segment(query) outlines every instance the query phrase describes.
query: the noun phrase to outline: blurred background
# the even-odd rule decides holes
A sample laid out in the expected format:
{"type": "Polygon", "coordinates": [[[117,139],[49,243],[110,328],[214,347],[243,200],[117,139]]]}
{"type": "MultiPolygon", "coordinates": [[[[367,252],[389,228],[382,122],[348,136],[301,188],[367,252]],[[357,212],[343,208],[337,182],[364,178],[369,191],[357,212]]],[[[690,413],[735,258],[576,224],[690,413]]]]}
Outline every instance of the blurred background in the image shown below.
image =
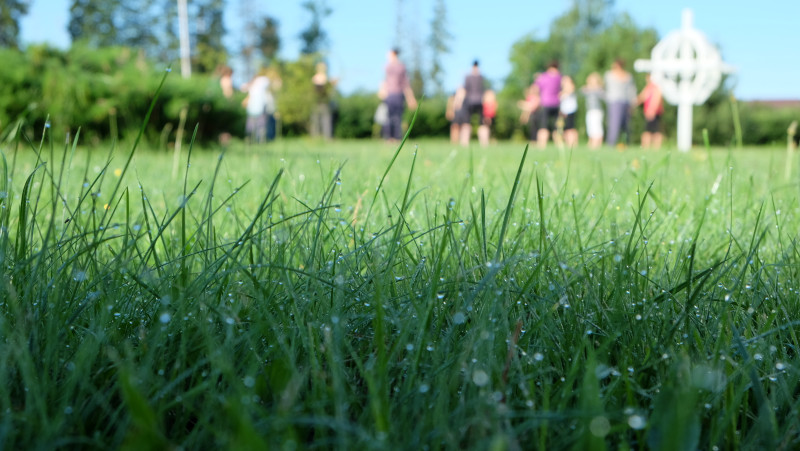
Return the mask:
{"type": "MultiPolygon", "coordinates": [[[[36,135],[48,119],[57,133],[78,130],[91,141],[125,138],[138,128],[165,69],[172,69],[145,135],[151,146],[169,147],[181,122],[199,125],[199,139],[212,145],[223,132],[243,137],[245,119],[240,88],[262,69],[270,68],[282,137],[307,134],[314,94],[310,82],[316,62],[325,61],[337,86],[334,98],[335,136],[341,138],[365,138],[377,135],[373,120],[387,49],[398,47],[417,96],[425,95],[414,131],[416,136],[447,136],[449,124],[444,115],[446,99],[462,82],[473,60],[480,60],[482,73],[498,97],[499,106],[493,134],[499,139],[527,139],[527,129],[518,121],[517,101],[523,98],[534,73],[542,71],[549,60],[559,59],[562,71],[581,85],[591,71],[605,72],[616,57],[631,63],[638,58],[648,58],[653,45],[670,31],[679,28],[683,7],[694,9],[696,26],[720,49],[723,59],[737,68],[703,106],[695,107],[695,140],[701,139],[703,128],[714,145],[786,143],[786,127],[800,112],[800,64],[792,56],[796,38],[792,31],[800,12],[800,2],[775,1],[768,6],[743,1],[719,2],[698,0],[681,5],[629,0],[560,0],[547,2],[426,0],[367,2],[352,0],[315,0],[279,2],[248,0],[185,0],[185,44],[190,70],[181,69],[181,0],[4,0],[0,10],[0,82],[0,133],[6,135],[22,122],[36,135]],[[220,68],[233,68],[234,98],[224,96],[219,84],[220,68]],[[737,114],[742,127],[741,142],[737,142],[734,126],[737,114]]],[[[674,139],[675,108],[668,107],[663,120],[667,139],[674,139]]],[[[641,114],[634,116],[633,135],[637,136],[644,123],[641,114]]],[[[643,74],[636,74],[637,88],[644,86],[643,74]]]]}

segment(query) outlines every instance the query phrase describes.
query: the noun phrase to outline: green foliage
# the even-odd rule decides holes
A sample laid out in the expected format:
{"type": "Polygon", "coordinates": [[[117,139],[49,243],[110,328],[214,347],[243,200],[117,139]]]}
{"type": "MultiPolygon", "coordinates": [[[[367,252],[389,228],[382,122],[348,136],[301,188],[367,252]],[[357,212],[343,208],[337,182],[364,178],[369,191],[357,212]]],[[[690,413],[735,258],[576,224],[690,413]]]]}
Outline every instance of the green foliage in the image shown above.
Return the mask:
{"type": "Polygon", "coordinates": [[[434,6],[433,17],[430,24],[430,34],[426,43],[430,46],[431,56],[431,61],[428,79],[434,84],[434,94],[441,95],[444,93],[442,77],[445,72],[442,60],[442,56],[450,52],[450,48],[448,42],[452,40],[453,36],[447,29],[447,10],[444,0],[436,0],[434,6]]]}
{"type": "Polygon", "coordinates": [[[327,34],[322,27],[322,21],[332,13],[332,9],[327,4],[326,0],[304,0],[300,5],[311,15],[311,21],[306,29],[301,32],[299,36],[302,43],[301,53],[305,55],[311,55],[323,52],[327,45],[327,34]]]}
{"type": "MultiPolygon", "coordinates": [[[[412,136],[417,137],[444,137],[449,136],[449,130],[450,122],[445,118],[446,104],[446,97],[442,96],[435,96],[422,98],[420,102],[415,123],[412,132],[412,136]]],[[[406,121],[410,123],[414,111],[407,109],[405,116],[406,121]]]]}
{"type": "Polygon", "coordinates": [[[276,56],[281,46],[280,36],[278,31],[279,27],[279,21],[273,17],[268,16],[261,19],[263,20],[261,25],[258,29],[258,47],[261,53],[262,57],[271,62],[276,56]]]}
{"type": "Polygon", "coordinates": [[[362,92],[359,92],[346,96],[341,97],[336,104],[336,120],[334,124],[335,137],[339,138],[370,138],[376,135],[374,128],[374,115],[380,101],[375,93],[362,92]]]}
{"type": "Polygon", "coordinates": [[[297,61],[279,62],[282,87],[276,98],[277,104],[277,110],[282,120],[284,136],[294,136],[307,133],[310,126],[310,117],[315,101],[315,94],[311,80],[315,72],[315,55],[301,55],[297,61]]]}
{"type": "Polygon", "coordinates": [[[120,0],[72,0],[70,7],[70,19],[67,27],[73,43],[81,42],[94,47],[102,47],[118,45],[118,11],[122,4],[120,0]]]}
{"type": "Polygon", "coordinates": [[[227,51],[222,41],[225,34],[223,15],[225,4],[224,0],[203,0],[194,2],[196,10],[196,22],[204,26],[197,25],[194,31],[194,53],[192,60],[194,70],[204,73],[211,73],[220,65],[227,61],[227,51]]]}
{"type": "Polygon", "coordinates": [[[28,11],[29,3],[25,0],[4,0],[0,5],[0,48],[19,48],[19,42],[20,20],[28,11]]]}
{"type": "MultiPolygon", "coordinates": [[[[579,88],[584,83],[587,75],[592,72],[604,73],[615,59],[621,58],[627,63],[629,70],[635,58],[648,58],[652,47],[659,41],[656,32],[651,29],[639,29],[627,14],[614,15],[611,20],[603,21],[599,18],[609,13],[595,1],[578,2],[566,13],[553,22],[547,39],[537,39],[534,34],[529,34],[513,44],[509,57],[512,69],[499,96],[508,101],[523,99],[525,91],[532,82],[534,74],[545,70],[549,62],[555,60],[559,62],[562,73],[572,76],[579,88]]],[[[637,76],[643,80],[642,75],[637,76]]]]}
{"type": "MultiPolygon", "coordinates": [[[[44,46],[31,46],[24,53],[8,50],[0,50],[0,58],[13,64],[4,65],[0,70],[0,127],[5,134],[18,118],[25,118],[31,135],[39,135],[48,117],[57,134],[75,133],[79,127],[83,136],[93,141],[114,138],[132,137],[147,109],[153,92],[163,72],[157,69],[140,53],[132,49],[114,47],[92,48],[76,44],[67,52],[44,46]]],[[[223,97],[216,81],[208,76],[196,76],[189,80],[174,76],[169,79],[145,136],[154,146],[158,143],[163,130],[174,135],[181,109],[187,108],[187,124],[199,124],[199,141],[215,141],[220,133],[227,131],[241,136],[244,126],[244,112],[238,103],[239,99],[228,100],[223,97]]]]}

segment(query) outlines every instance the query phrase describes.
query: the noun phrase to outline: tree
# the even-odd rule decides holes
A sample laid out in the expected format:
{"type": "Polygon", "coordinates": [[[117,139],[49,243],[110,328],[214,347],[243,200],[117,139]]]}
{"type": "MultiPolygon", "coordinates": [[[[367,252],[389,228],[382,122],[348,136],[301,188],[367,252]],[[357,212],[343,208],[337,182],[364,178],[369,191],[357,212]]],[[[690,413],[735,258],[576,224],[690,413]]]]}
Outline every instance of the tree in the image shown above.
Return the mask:
{"type": "Polygon", "coordinates": [[[311,14],[311,22],[305,30],[301,32],[299,36],[303,45],[301,49],[301,53],[307,55],[318,53],[322,51],[327,45],[327,34],[322,27],[322,20],[331,14],[332,10],[327,5],[325,0],[306,0],[300,5],[311,14]]]}
{"type": "Polygon", "coordinates": [[[177,27],[178,17],[177,4],[176,0],[161,0],[163,6],[160,14],[157,15],[153,28],[156,29],[157,48],[155,56],[159,61],[170,63],[178,59],[180,45],[177,27]]]}
{"type": "Polygon", "coordinates": [[[446,18],[447,12],[444,0],[436,0],[434,7],[434,16],[431,22],[431,32],[428,41],[431,52],[431,62],[429,78],[433,83],[438,95],[444,92],[442,79],[444,72],[444,68],[442,60],[442,56],[450,52],[448,43],[452,38],[452,36],[446,27],[446,18]]]}
{"type": "Polygon", "coordinates": [[[280,48],[280,37],[278,31],[279,24],[278,20],[269,16],[265,16],[258,32],[258,46],[263,58],[269,61],[275,58],[280,48]]]}
{"type": "Polygon", "coordinates": [[[422,56],[419,40],[415,39],[411,41],[411,51],[412,49],[411,62],[409,72],[409,84],[417,96],[424,95],[425,91],[425,80],[422,56]]]}
{"type": "Polygon", "coordinates": [[[205,0],[196,2],[196,9],[194,33],[194,40],[195,49],[193,60],[194,69],[200,72],[210,73],[219,65],[227,62],[227,51],[222,41],[225,32],[223,20],[224,0],[205,0]]]}
{"type": "Polygon", "coordinates": [[[27,14],[28,10],[28,5],[27,1],[21,0],[4,0],[0,6],[0,47],[19,48],[19,33],[20,29],[19,22],[23,15],[27,14]]]}
{"type": "Polygon", "coordinates": [[[555,60],[559,62],[562,73],[572,76],[580,87],[588,74],[595,71],[602,72],[608,69],[615,59],[620,58],[630,63],[637,58],[646,58],[658,39],[657,33],[652,29],[639,29],[627,14],[612,14],[610,8],[611,2],[604,0],[576,0],[570,10],[553,21],[547,39],[536,39],[532,33],[525,36],[513,44],[509,57],[512,69],[503,89],[502,96],[507,99],[522,98],[525,88],[531,84],[533,74],[544,70],[549,61],[555,60]]]}
{"type": "Polygon", "coordinates": [[[119,17],[116,44],[141,49],[150,55],[155,55],[158,53],[159,41],[156,34],[157,28],[153,26],[158,21],[158,17],[162,15],[164,11],[158,11],[154,0],[127,0],[119,4],[118,17],[119,17]]]}
{"type": "Polygon", "coordinates": [[[68,25],[68,30],[73,43],[80,41],[85,42],[92,46],[100,47],[118,45],[117,33],[119,25],[116,21],[116,16],[120,6],[121,0],[73,0],[70,9],[70,19],[68,25]]]}

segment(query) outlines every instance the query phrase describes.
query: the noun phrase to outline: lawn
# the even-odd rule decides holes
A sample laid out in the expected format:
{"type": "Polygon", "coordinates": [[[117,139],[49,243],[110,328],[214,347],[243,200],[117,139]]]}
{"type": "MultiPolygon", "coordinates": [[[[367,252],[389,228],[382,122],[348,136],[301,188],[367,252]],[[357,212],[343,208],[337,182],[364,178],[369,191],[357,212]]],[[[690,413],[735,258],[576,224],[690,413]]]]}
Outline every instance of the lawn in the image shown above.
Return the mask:
{"type": "Polygon", "coordinates": [[[786,150],[765,148],[674,151],[525,150],[525,143],[501,143],[487,149],[454,147],[442,141],[410,139],[402,148],[376,141],[283,140],[264,146],[186,150],[178,157],[125,145],[71,146],[44,140],[42,144],[4,143],[8,186],[0,186],[0,339],[0,443],[9,448],[126,448],[547,449],[770,449],[800,447],[797,350],[799,330],[798,173],[786,179],[786,150]]]}

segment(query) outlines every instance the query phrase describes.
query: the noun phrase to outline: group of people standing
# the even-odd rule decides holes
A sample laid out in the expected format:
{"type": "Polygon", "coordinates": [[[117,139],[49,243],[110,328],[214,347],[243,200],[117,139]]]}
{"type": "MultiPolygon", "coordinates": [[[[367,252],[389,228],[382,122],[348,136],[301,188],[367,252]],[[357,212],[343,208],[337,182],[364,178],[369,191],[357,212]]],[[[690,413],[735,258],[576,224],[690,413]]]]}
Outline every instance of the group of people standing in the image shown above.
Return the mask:
{"type": "MultiPolygon", "coordinates": [[[[590,148],[599,148],[604,141],[609,146],[619,145],[621,136],[625,133],[625,144],[630,142],[630,121],[633,108],[643,104],[646,127],[641,139],[642,147],[661,147],[660,119],[663,113],[663,101],[660,89],[647,77],[647,85],[638,95],[632,75],[625,69],[623,60],[616,60],[602,78],[598,72],[589,73],[584,86],[579,90],[585,98],[586,114],[586,130],[590,148]],[[607,115],[604,128],[604,116],[603,103],[605,103],[607,115]]],[[[524,101],[518,103],[522,111],[521,120],[531,126],[531,133],[540,148],[545,148],[551,135],[557,144],[573,147],[578,143],[578,135],[575,120],[578,108],[576,86],[571,77],[561,74],[558,68],[558,62],[549,63],[546,71],[536,75],[524,101]],[[561,127],[556,126],[561,119],[561,127]]]]}
{"type": "Polygon", "coordinates": [[[458,143],[464,146],[468,146],[471,139],[473,122],[477,124],[477,138],[482,147],[488,146],[491,132],[491,127],[497,111],[497,105],[495,93],[491,89],[487,89],[487,84],[480,72],[479,63],[476,59],[473,64],[470,72],[465,78],[464,82],[448,100],[446,108],[446,118],[451,121],[450,138],[452,143],[458,143]]]}
{"type": "MultiPolygon", "coordinates": [[[[462,86],[448,99],[446,115],[451,122],[450,135],[452,142],[467,146],[472,136],[472,124],[476,122],[478,140],[482,146],[488,145],[490,137],[490,128],[497,111],[497,104],[494,91],[490,90],[480,72],[479,62],[475,61],[470,72],[466,77],[462,86]]],[[[375,115],[375,121],[382,126],[382,137],[388,141],[396,141],[402,138],[402,118],[406,105],[411,109],[416,109],[417,102],[409,81],[404,64],[399,59],[398,49],[391,49],[388,54],[385,69],[385,77],[378,94],[381,102],[375,115]]]]}
{"type": "MultiPolygon", "coordinates": [[[[625,68],[623,60],[616,60],[603,76],[596,72],[589,73],[584,86],[578,90],[572,78],[561,73],[557,61],[551,62],[544,72],[535,74],[524,100],[517,103],[522,112],[520,120],[530,127],[530,137],[543,149],[551,138],[559,146],[575,147],[579,140],[576,117],[579,108],[578,93],[584,97],[586,131],[589,148],[599,148],[604,140],[607,146],[617,146],[623,133],[626,144],[630,142],[630,120],[633,108],[643,105],[646,127],[641,139],[642,148],[661,147],[660,120],[664,109],[660,88],[647,77],[647,84],[638,95],[633,77],[625,68]]],[[[477,125],[477,136],[481,147],[489,144],[492,126],[498,107],[495,92],[489,89],[476,59],[462,84],[448,100],[445,114],[450,123],[450,141],[467,147],[472,137],[473,125],[477,125]]],[[[399,141],[403,134],[403,115],[406,106],[413,110],[418,106],[404,65],[399,58],[398,50],[393,49],[388,52],[384,78],[378,94],[381,103],[375,115],[375,121],[381,125],[383,138],[388,141],[399,141]]],[[[247,134],[251,142],[264,142],[275,137],[275,100],[271,91],[280,87],[280,78],[263,68],[242,90],[248,93],[242,104],[247,112],[247,134]]],[[[311,81],[315,100],[310,121],[311,136],[329,139],[333,136],[332,99],[337,81],[328,77],[326,64],[319,62],[311,81]]],[[[220,84],[224,95],[230,98],[233,94],[230,68],[223,67],[220,76],[220,84]]]]}

